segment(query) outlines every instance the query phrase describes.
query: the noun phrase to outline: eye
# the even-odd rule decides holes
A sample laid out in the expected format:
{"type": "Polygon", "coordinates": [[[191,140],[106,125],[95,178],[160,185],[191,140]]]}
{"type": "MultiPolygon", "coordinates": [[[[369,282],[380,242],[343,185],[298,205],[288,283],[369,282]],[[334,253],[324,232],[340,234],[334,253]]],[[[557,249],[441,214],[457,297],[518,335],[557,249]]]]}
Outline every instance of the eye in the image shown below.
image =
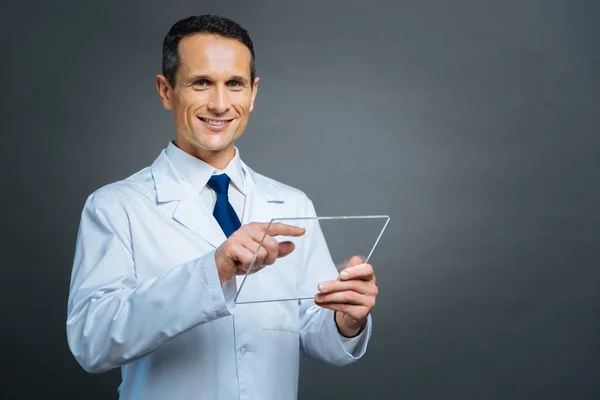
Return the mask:
{"type": "Polygon", "coordinates": [[[196,86],[198,86],[203,87],[208,86],[209,82],[205,79],[200,79],[194,82],[195,87],[196,86]]]}
{"type": "Polygon", "coordinates": [[[231,81],[229,81],[227,82],[227,86],[233,88],[240,88],[244,85],[239,81],[235,80],[231,81]]]}

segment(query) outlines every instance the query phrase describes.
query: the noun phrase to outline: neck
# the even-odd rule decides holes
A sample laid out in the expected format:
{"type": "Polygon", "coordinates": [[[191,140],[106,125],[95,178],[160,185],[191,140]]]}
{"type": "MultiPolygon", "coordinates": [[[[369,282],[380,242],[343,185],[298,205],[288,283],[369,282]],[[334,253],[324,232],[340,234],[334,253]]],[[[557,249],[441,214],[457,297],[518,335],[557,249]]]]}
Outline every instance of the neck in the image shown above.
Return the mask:
{"type": "Polygon", "coordinates": [[[235,149],[233,145],[221,150],[213,150],[202,148],[186,143],[182,143],[176,139],[172,142],[176,146],[187,153],[199,159],[217,169],[224,170],[234,157],[235,155],[235,149]]]}

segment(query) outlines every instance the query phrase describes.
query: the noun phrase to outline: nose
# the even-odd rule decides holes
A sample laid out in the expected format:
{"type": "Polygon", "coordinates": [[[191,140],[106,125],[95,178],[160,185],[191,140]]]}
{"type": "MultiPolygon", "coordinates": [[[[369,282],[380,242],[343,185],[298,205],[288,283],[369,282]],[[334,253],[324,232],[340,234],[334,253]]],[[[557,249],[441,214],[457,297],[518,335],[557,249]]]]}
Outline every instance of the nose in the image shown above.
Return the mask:
{"type": "Polygon", "coordinates": [[[208,104],[208,109],[212,112],[216,114],[222,114],[226,113],[229,109],[230,105],[228,94],[225,88],[221,86],[216,86],[212,91],[208,104]]]}

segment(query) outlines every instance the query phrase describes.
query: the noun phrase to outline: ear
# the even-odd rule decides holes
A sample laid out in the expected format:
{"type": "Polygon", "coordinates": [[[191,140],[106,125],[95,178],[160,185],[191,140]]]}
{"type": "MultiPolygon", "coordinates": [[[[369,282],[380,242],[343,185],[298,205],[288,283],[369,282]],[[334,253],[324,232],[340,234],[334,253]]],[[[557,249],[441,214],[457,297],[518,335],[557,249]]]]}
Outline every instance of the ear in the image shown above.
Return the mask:
{"type": "Polygon", "coordinates": [[[251,103],[250,108],[250,112],[252,112],[254,107],[254,102],[257,94],[259,81],[261,79],[258,77],[256,77],[253,84],[252,91],[251,103]]]}
{"type": "Polygon", "coordinates": [[[156,85],[159,96],[163,105],[167,110],[171,110],[171,104],[172,92],[173,90],[165,76],[159,73],[156,78],[156,85]]]}

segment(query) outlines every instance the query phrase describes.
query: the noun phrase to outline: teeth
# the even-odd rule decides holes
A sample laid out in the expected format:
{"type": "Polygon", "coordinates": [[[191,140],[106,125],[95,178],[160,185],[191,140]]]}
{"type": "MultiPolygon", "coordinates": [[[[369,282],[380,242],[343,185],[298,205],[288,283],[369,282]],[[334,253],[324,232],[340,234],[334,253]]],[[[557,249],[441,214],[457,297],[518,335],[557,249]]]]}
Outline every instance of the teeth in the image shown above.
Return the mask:
{"type": "Polygon", "coordinates": [[[215,120],[205,119],[206,122],[212,125],[217,126],[221,126],[225,124],[227,122],[223,120],[215,120]]]}

